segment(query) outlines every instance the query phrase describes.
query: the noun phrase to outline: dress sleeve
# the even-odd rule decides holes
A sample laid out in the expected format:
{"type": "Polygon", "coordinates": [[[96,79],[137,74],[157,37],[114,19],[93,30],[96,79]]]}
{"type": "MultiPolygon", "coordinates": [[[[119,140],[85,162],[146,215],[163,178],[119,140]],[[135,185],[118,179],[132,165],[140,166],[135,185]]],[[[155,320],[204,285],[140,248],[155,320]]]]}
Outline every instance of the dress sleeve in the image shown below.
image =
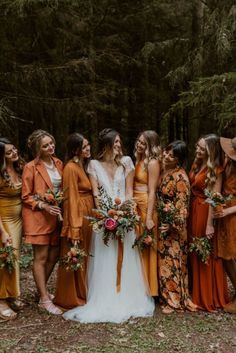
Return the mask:
{"type": "Polygon", "coordinates": [[[186,174],[184,173],[179,172],[179,173],[175,175],[176,190],[175,195],[173,202],[176,210],[174,226],[177,230],[181,230],[186,224],[187,219],[188,215],[189,200],[190,194],[190,186],[188,178],[186,174]]]}
{"type": "Polygon", "coordinates": [[[128,156],[124,156],[122,159],[122,163],[124,167],[125,173],[125,179],[129,174],[129,173],[133,171],[134,169],[134,165],[132,159],[128,156]]]}
{"type": "Polygon", "coordinates": [[[69,163],[64,169],[63,174],[63,188],[65,191],[65,199],[63,207],[64,211],[63,217],[63,221],[62,236],[75,240],[81,240],[81,234],[80,230],[83,224],[83,210],[81,205],[79,191],[78,187],[78,183],[80,176],[80,167],[73,163],[69,163]]]}
{"type": "Polygon", "coordinates": [[[91,160],[88,165],[87,169],[87,173],[92,176],[96,179],[97,179],[96,165],[96,161],[95,160],[91,160]]]}
{"type": "Polygon", "coordinates": [[[37,207],[38,203],[39,202],[34,199],[34,191],[33,193],[34,187],[34,170],[26,165],[24,168],[22,176],[22,199],[23,203],[28,205],[32,210],[35,210],[37,207]]]}

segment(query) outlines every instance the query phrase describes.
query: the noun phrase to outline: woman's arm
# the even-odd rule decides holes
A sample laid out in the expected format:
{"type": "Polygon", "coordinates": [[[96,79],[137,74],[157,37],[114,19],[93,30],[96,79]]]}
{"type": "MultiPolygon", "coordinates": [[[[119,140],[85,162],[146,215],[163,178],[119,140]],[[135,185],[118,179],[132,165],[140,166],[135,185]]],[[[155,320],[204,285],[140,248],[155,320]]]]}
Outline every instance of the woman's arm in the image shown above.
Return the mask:
{"type": "Polygon", "coordinates": [[[81,236],[80,231],[83,224],[83,219],[84,215],[79,203],[80,196],[78,186],[78,181],[80,173],[80,168],[78,165],[69,162],[65,167],[63,173],[63,187],[65,191],[65,199],[63,207],[64,211],[64,218],[63,222],[62,235],[73,240],[81,240],[81,236]]]}
{"type": "Polygon", "coordinates": [[[96,208],[97,208],[101,207],[99,205],[98,195],[99,197],[98,184],[96,179],[93,175],[89,175],[90,182],[92,187],[93,197],[94,197],[94,201],[96,208]]]}
{"type": "Polygon", "coordinates": [[[222,218],[232,214],[236,213],[236,206],[230,206],[232,207],[222,208],[222,210],[216,210],[218,211],[213,210],[213,217],[216,218],[222,218]]]}
{"type": "MultiPolygon", "coordinates": [[[[208,214],[206,230],[206,236],[211,239],[214,234],[213,216],[213,214],[214,212],[212,207],[210,205],[208,209],[208,214]]],[[[212,191],[215,192],[221,192],[222,184],[222,174],[219,174],[217,177],[217,178],[212,191]]]]}
{"type": "Polygon", "coordinates": [[[174,175],[176,185],[175,186],[176,190],[175,191],[175,196],[173,202],[174,206],[176,210],[176,213],[174,217],[175,221],[173,227],[180,231],[182,229],[186,226],[186,220],[187,222],[189,204],[190,192],[190,186],[188,178],[186,174],[182,172],[177,173],[179,174],[174,175]]]}
{"type": "Polygon", "coordinates": [[[34,174],[33,170],[26,165],[24,168],[22,176],[22,197],[23,203],[27,204],[33,211],[38,205],[38,201],[35,200],[33,191],[34,189],[34,174]]]}
{"type": "Polygon", "coordinates": [[[155,225],[153,221],[153,211],[155,206],[156,200],[156,194],[158,183],[160,176],[160,164],[158,160],[153,160],[149,161],[148,168],[148,205],[146,219],[146,226],[148,230],[152,229],[155,225]]]}
{"type": "Polygon", "coordinates": [[[126,177],[126,193],[125,191],[126,196],[126,200],[129,199],[131,199],[133,196],[133,191],[134,175],[134,170],[130,171],[129,173],[126,177]]]}
{"type": "Polygon", "coordinates": [[[1,218],[0,216],[0,233],[2,242],[5,246],[5,244],[7,245],[11,243],[12,242],[11,235],[6,231],[1,218]]]}

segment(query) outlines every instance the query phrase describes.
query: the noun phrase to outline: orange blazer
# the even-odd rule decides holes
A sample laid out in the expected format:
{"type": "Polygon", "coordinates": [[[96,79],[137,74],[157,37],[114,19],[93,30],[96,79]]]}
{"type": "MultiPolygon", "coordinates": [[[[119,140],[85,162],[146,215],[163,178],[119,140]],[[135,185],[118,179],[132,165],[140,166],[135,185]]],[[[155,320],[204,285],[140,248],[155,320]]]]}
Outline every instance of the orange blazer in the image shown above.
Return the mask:
{"type": "MultiPolygon", "coordinates": [[[[35,194],[43,194],[49,189],[53,190],[53,186],[44,164],[40,159],[37,158],[25,165],[22,176],[22,194],[23,206],[22,211],[23,223],[24,235],[41,235],[51,233],[56,229],[57,225],[57,217],[50,214],[44,210],[40,210],[37,206],[39,202],[34,199],[35,194]]],[[[58,158],[52,158],[58,171],[62,176],[63,164],[58,158]]]]}

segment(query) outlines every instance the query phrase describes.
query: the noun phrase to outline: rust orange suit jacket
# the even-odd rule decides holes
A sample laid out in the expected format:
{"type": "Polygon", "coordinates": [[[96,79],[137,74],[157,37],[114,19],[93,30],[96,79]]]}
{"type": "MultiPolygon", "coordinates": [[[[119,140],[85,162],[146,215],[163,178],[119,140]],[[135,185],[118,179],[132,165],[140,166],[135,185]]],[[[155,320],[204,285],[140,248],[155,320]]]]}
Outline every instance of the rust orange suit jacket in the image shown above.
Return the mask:
{"type": "MultiPolygon", "coordinates": [[[[57,225],[57,217],[50,215],[47,211],[41,210],[37,207],[38,202],[34,199],[34,195],[39,194],[43,195],[49,189],[53,190],[53,186],[51,182],[50,178],[47,172],[46,168],[41,160],[37,158],[25,165],[23,172],[22,179],[22,195],[23,205],[22,212],[24,232],[25,235],[40,235],[52,233],[56,229],[57,225]]],[[[57,168],[60,175],[62,175],[63,165],[61,161],[57,158],[53,158],[54,163],[57,168]]]]}

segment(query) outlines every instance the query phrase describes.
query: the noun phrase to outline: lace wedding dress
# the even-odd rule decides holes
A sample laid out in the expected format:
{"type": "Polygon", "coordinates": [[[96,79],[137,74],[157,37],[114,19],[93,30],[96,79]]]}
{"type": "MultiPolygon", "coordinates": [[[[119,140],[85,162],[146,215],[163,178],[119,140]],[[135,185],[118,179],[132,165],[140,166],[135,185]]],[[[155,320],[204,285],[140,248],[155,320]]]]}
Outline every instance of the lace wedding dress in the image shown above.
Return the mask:
{"type": "MultiPolygon", "coordinates": [[[[73,320],[85,323],[102,322],[110,322],[119,323],[125,321],[131,317],[142,317],[151,316],[154,311],[154,300],[148,295],[144,281],[140,259],[138,251],[132,247],[135,238],[135,234],[133,231],[126,234],[123,245],[124,249],[121,277],[121,288],[118,293],[116,287],[118,243],[116,240],[110,240],[108,246],[104,245],[101,234],[94,232],[90,254],[94,255],[90,259],[88,274],[88,293],[87,304],[73,309],[64,313],[63,317],[69,320],[73,320]]],[[[125,181],[126,177],[134,168],[132,160],[127,156],[122,158],[122,165],[118,167],[113,180],[111,180],[102,164],[96,160],[92,160],[89,165],[88,171],[97,181],[98,185],[103,187],[107,193],[114,200],[117,196],[123,201],[125,198],[125,181]]]]}

